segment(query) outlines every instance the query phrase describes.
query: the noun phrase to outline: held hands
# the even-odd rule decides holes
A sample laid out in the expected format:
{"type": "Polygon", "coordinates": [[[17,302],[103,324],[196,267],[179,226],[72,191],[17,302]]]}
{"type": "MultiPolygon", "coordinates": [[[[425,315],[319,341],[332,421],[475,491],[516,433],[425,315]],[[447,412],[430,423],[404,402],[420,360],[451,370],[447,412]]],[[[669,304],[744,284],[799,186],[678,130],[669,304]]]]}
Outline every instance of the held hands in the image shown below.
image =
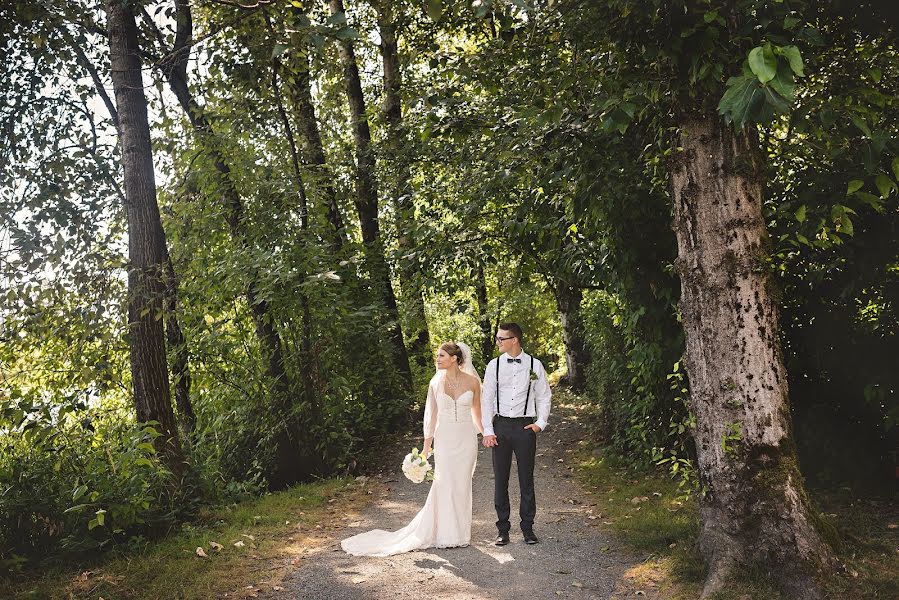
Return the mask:
{"type": "Polygon", "coordinates": [[[483,438],[483,446],[488,448],[493,447],[499,445],[497,440],[496,435],[484,435],[483,438]]]}

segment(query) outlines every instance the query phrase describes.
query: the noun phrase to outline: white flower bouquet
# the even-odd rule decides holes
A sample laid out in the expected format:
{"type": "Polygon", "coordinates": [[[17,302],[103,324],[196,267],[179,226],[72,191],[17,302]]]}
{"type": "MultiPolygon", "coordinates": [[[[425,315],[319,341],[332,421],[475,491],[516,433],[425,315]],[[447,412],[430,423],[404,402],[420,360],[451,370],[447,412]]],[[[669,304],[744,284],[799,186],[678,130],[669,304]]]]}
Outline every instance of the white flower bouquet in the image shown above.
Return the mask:
{"type": "Polygon", "coordinates": [[[411,481],[415,483],[420,483],[429,477],[432,478],[432,467],[425,456],[419,453],[418,448],[413,448],[411,453],[407,454],[402,465],[402,470],[405,476],[411,481]]]}

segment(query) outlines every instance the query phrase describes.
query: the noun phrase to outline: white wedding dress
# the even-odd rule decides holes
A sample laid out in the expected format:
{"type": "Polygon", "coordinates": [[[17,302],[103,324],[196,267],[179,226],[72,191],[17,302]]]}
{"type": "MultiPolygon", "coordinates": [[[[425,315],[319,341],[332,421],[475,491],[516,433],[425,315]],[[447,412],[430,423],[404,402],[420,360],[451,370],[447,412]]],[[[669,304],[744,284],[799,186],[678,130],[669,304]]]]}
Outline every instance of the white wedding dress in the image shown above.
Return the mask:
{"type": "Polygon", "coordinates": [[[446,393],[442,375],[439,371],[429,386],[424,422],[425,437],[434,437],[434,480],[424,506],[408,525],[396,531],[373,530],[342,540],[341,545],[345,552],[358,556],[387,556],[420,549],[457,547],[470,545],[472,518],[472,480],[477,458],[477,430],[474,424],[472,410],[473,392],[465,391],[455,399],[446,393]]]}

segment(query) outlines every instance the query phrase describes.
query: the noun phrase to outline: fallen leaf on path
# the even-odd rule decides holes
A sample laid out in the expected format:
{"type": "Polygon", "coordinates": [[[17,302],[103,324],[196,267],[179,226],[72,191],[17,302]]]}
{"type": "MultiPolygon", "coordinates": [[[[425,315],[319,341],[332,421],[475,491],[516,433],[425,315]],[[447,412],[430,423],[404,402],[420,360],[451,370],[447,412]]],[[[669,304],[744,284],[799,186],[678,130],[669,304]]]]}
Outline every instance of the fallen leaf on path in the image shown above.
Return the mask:
{"type": "Polygon", "coordinates": [[[582,588],[584,587],[582,583],[578,582],[573,582],[571,585],[574,587],[578,588],[582,588]]]}
{"type": "Polygon", "coordinates": [[[238,540],[233,543],[233,545],[236,547],[240,548],[245,546],[244,542],[242,540],[238,540]]]}
{"type": "Polygon", "coordinates": [[[219,551],[223,549],[223,545],[220,544],[214,541],[210,541],[209,544],[213,550],[219,551]]]}
{"type": "Polygon", "coordinates": [[[201,557],[202,558],[208,558],[208,556],[202,547],[197,547],[195,553],[196,551],[197,556],[201,557]]]}
{"type": "Polygon", "coordinates": [[[242,536],[252,541],[255,541],[255,537],[252,535],[245,534],[241,534],[242,536]]]}
{"type": "Polygon", "coordinates": [[[898,529],[896,528],[899,527],[896,523],[889,523],[887,527],[892,530],[894,529],[898,529]]]}
{"type": "Polygon", "coordinates": [[[274,591],[284,591],[285,588],[284,588],[280,586],[276,585],[272,587],[274,591]]]}

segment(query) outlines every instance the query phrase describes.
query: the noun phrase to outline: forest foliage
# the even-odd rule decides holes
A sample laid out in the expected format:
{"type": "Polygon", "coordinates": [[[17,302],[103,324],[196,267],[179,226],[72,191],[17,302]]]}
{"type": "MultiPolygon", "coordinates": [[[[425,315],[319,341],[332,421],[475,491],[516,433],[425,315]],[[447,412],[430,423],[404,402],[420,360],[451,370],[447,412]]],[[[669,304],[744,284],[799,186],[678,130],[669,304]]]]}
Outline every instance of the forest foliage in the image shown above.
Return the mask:
{"type": "Polygon", "coordinates": [[[890,3],[808,2],[624,1],[338,2],[131,1],[147,99],[159,212],[167,255],[164,298],[150,297],[144,314],[166,328],[171,404],[184,457],[174,466],[160,446],[160,421],[137,419],[130,357],[128,200],[110,67],[106,5],[85,0],[68,3],[14,3],[0,9],[4,53],[0,202],[0,566],[9,572],[36,565],[44,558],[139,542],[191,517],[202,504],[229,502],[302,480],[355,472],[361,452],[418,418],[423,387],[432,374],[431,347],[446,339],[467,340],[481,369],[490,358],[498,322],[515,319],[526,332],[525,347],[602,409],[595,431],[632,464],[665,463],[687,492],[701,492],[685,368],[670,171],[679,151],[677,115],[691,108],[709,111],[756,142],[764,165],[763,217],[771,243],[763,269],[775,280],[794,434],[803,474],[812,485],[882,491],[894,487],[899,441],[899,60],[890,3]],[[354,97],[353,64],[361,94],[354,97]]]}

